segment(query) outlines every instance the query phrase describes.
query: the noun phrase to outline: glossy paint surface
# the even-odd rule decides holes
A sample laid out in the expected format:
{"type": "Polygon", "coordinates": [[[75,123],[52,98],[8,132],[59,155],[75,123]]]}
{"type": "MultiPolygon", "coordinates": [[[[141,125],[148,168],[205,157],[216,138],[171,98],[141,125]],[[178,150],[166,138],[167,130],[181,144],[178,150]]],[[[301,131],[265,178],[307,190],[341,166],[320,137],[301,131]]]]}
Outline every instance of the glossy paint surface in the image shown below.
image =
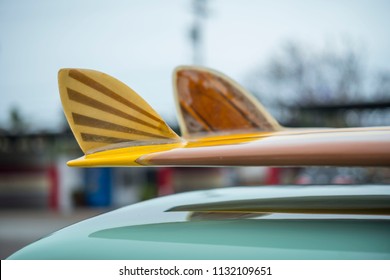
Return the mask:
{"type": "Polygon", "coordinates": [[[209,190],[174,195],[151,200],[122,208],[82,222],[59,231],[28,246],[11,256],[10,259],[390,259],[390,243],[388,239],[390,232],[390,223],[389,216],[363,215],[274,214],[266,215],[238,215],[226,212],[220,215],[197,215],[193,212],[183,211],[172,212],[166,210],[195,203],[221,203],[237,200],[243,201],[256,198],[262,198],[323,196],[324,200],[335,195],[390,195],[390,188],[383,186],[361,186],[293,187],[272,187],[233,188],[209,190]]]}
{"type": "Polygon", "coordinates": [[[315,131],[293,131],[281,133],[275,132],[235,144],[227,144],[211,145],[204,141],[200,142],[205,146],[197,145],[197,140],[182,149],[174,149],[169,151],[143,156],[138,162],[148,165],[194,165],[261,166],[289,166],[326,165],[359,166],[390,166],[390,128],[362,128],[362,129],[315,131]]]}
{"type": "Polygon", "coordinates": [[[315,165],[336,166],[390,166],[390,127],[378,127],[376,128],[365,128],[310,130],[287,130],[283,131],[246,134],[239,134],[227,136],[208,136],[184,142],[162,145],[128,147],[91,154],[74,161],[69,162],[70,166],[150,166],[162,166],[166,165],[181,166],[187,165],[192,166],[305,166],[315,165]]]}

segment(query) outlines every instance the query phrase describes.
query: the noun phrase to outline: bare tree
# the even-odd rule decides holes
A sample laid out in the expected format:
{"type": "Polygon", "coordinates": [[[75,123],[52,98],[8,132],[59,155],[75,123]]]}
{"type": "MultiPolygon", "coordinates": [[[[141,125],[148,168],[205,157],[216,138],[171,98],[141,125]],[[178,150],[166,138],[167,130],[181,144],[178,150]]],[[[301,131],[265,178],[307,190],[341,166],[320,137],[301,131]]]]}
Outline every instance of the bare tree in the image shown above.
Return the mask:
{"type": "MultiPolygon", "coordinates": [[[[345,45],[341,48],[328,48],[322,51],[317,51],[309,47],[290,42],[283,47],[280,52],[273,57],[263,66],[250,73],[248,80],[248,88],[258,96],[261,101],[275,113],[277,118],[290,122],[295,122],[294,119],[301,118],[300,122],[306,122],[302,119],[316,119],[312,116],[304,116],[291,108],[318,108],[326,106],[329,108],[337,106],[341,109],[343,105],[349,106],[359,103],[379,102],[390,98],[390,73],[385,71],[378,73],[370,73],[367,69],[364,56],[362,51],[349,45],[345,45]]],[[[331,123],[338,122],[337,126],[345,124],[346,117],[344,111],[343,114],[332,114],[331,123]]],[[[318,121],[314,125],[329,125],[329,123],[323,123],[317,114],[318,121]]]]}
{"type": "Polygon", "coordinates": [[[11,132],[20,134],[25,132],[27,127],[27,125],[22,115],[17,107],[13,107],[10,111],[9,115],[10,123],[10,130],[11,132]]]}

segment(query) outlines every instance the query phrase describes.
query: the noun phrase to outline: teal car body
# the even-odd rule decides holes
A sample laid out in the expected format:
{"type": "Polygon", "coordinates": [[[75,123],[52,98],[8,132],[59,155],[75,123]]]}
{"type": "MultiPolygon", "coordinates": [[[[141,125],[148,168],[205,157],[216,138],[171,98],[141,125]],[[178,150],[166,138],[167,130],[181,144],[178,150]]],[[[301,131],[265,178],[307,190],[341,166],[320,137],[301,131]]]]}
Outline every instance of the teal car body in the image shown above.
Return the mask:
{"type": "Polygon", "coordinates": [[[390,259],[390,216],[384,214],[389,208],[390,186],[276,186],[274,187],[240,187],[215,189],[177,194],[149,200],[118,209],[83,221],[60,230],[31,244],[10,256],[9,259],[144,259],[182,259],[186,260],[199,259],[276,259],[390,259]],[[285,211],[275,208],[276,212],[260,210],[262,201],[281,198],[285,201],[298,201],[299,205],[292,203],[290,208],[298,209],[285,211]],[[323,211],[313,211],[309,201],[314,197],[319,198],[330,209],[337,209],[332,214],[323,211]],[[344,210],[353,208],[354,204],[369,210],[365,212],[352,214],[344,210]],[[370,202],[364,203],[366,198],[375,198],[370,202]],[[337,213],[340,205],[345,213],[337,213]],[[341,205],[347,200],[347,207],[341,205]],[[374,214],[368,212],[374,209],[374,214]],[[307,211],[302,211],[305,206],[307,211]]]}

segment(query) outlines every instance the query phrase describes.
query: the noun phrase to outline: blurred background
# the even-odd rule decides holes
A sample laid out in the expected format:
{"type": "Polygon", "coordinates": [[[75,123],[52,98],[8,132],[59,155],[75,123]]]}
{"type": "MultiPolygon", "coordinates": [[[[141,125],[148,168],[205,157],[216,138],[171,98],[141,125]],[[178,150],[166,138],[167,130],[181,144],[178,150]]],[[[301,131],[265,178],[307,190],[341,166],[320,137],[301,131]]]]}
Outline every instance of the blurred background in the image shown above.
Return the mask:
{"type": "Polygon", "coordinates": [[[288,1],[224,0],[133,0],[59,0],[0,0],[0,258],[3,259],[21,247],[61,227],[106,211],[153,197],[191,190],[217,187],[280,184],[388,184],[390,180],[390,168],[271,168],[265,167],[231,168],[117,168],[74,169],[66,167],[66,161],[83,155],[70,131],[62,112],[57,85],[57,71],[65,67],[95,69],[112,75],[130,86],[155,108],[172,127],[178,130],[172,92],[171,73],[176,66],[186,64],[202,65],[221,71],[240,83],[255,95],[283,125],[294,127],[346,127],[390,125],[390,16],[390,2],[383,0],[364,1],[358,0],[323,1],[315,0],[288,1]]]}

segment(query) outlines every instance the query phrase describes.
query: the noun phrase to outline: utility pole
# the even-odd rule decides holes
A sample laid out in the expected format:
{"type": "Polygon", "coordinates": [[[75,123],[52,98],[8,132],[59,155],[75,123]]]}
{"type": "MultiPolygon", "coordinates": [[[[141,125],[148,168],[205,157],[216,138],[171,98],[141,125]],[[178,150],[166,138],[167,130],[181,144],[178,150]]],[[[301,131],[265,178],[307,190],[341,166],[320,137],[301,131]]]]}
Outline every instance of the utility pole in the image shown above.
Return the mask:
{"type": "Polygon", "coordinates": [[[193,64],[197,65],[201,65],[204,63],[203,50],[203,25],[204,19],[206,19],[208,14],[207,7],[207,0],[192,0],[192,5],[194,16],[194,21],[192,26],[190,30],[190,39],[192,44],[193,52],[193,64]]]}

